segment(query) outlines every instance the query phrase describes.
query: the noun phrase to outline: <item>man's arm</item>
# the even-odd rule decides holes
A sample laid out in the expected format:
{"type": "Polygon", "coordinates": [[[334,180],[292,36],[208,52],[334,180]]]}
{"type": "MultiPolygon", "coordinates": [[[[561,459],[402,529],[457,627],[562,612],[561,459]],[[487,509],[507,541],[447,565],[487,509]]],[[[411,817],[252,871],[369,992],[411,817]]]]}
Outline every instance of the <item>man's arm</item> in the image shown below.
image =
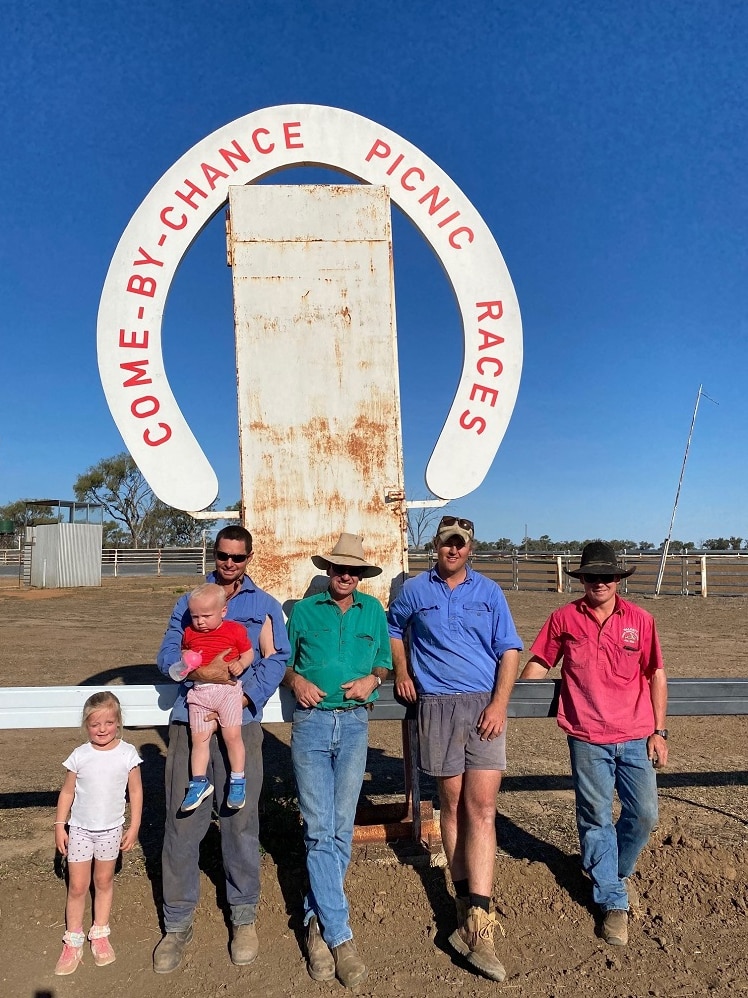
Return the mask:
{"type": "Polygon", "coordinates": [[[244,674],[242,684],[244,693],[248,700],[250,709],[259,712],[276,691],[284,677],[290,653],[289,641],[280,604],[274,599],[269,597],[265,607],[266,617],[260,633],[259,650],[261,655],[244,674]],[[270,632],[266,627],[269,618],[270,624],[270,632]]]}
{"type": "Polygon", "coordinates": [[[180,661],[182,641],[186,624],[189,620],[188,607],[188,595],[184,594],[177,602],[171,614],[157,657],[157,667],[163,675],[168,677],[169,667],[180,661]]]}
{"type": "Polygon", "coordinates": [[[525,665],[519,677],[520,680],[539,680],[547,679],[551,667],[536,656],[532,656],[525,665]]]}
{"type": "Polygon", "coordinates": [[[491,741],[501,734],[506,724],[508,703],[516,679],[519,666],[519,651],[515,649],[507,649],[498,661],[496,679],[493,694],[490,702],[481,714],[478,721],[478,729],[481,739],[491,741]]]}
{"type": "Polygon", "coordinates": [[[417,693],[414,681],[409,668],[403,639],[390,636],[390,640],[394,677],[394,688],[396,696],[408,703],[416,703],[417,693]]]}
{"type": "MultiPolygon", "coordinates": [[[[653,673],[649,681],[651,702],[653,707],[655,729],[666,729],[668,691],[667,693],[667,678],[664,669],[660,668],[653,673]]],[[[647,740],[647,753],[655,768],[663,768],[668,762],[668,743],[664,738],[653,733],[647,740]]]]}

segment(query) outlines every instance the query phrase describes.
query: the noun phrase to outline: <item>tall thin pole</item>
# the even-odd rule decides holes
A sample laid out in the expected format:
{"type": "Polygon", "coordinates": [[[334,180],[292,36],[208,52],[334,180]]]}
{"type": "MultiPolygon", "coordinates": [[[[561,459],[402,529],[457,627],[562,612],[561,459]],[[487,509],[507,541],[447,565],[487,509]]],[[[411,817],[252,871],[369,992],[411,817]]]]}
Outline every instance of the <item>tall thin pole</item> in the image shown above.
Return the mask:
{"type": "Polygon", "coordinates": [[[664,573],[675,518],[683,479],[695,424],[698,409],[701,396],[703,395],[715,404],[719,404],[702,391],[703,387],[701,384],[698,391],[687,441],[673,507],[668,533],[665,541],[656,584],[655,595],[659,595],[664,573]]]}

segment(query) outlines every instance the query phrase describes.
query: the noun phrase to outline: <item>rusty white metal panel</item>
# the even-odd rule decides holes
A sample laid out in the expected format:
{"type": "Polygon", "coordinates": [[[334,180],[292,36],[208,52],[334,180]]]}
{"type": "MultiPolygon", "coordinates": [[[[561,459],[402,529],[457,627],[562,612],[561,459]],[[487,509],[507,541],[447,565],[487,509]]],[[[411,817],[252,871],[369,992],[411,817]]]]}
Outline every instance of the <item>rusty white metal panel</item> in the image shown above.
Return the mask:
{"type": "Polygon", "coordinates": [[[362,534],[367,557],[384,568],[381,578],[363,581],[361,588],[386,601],[407,570],[403,493],[403,465],[397,363],[389,194],[384,187],[310,185],[230,188],[229,256],[233,269],[242,491],[245,523],[261,539],[262,557],[255,573],[259,582],[282,601],[297,599],[327,584],[309,560],[313,554],[329,552],[341,531],[362,534]]]}
{"type": "Polygon", "coordinates": [[[31,585],[40,588],[69,588],[101,585],[102,524],[56,523],[36,526],[34,531],[35,539],[31,563],[31,585]]]}

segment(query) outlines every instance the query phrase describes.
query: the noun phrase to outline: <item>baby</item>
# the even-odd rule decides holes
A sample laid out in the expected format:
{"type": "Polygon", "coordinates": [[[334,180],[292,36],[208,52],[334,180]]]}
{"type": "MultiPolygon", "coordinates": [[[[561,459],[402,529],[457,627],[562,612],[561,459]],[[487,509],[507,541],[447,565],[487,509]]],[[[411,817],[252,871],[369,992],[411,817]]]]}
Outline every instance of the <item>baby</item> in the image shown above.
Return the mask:
{"type": "MultiPolygon", "coordinates": [[[[234,809],[243,808],[245,801],[245,752],[241,730],[243,691],[241,682],[237,678],[227,684],[195,680],[187,696],[192,743],[191,756],[191,780],[180,809],[191,812],[212,794],[214,788],[207,778],[210,739],[217,728],[216,716],[226,748],[231,769],[227,806],[234,809]]],[[[219,654],[224,653],[231,676],[239,677],[253,661],[254,653],[246,628],[236,622],[225,619],[227,610],[224,589],[215,583],[206,583],[193,590],[189,598],[188,605],[192,623],[185,628],[181,651],[201,654],[201,665],[209,665],[219,654]]]]}

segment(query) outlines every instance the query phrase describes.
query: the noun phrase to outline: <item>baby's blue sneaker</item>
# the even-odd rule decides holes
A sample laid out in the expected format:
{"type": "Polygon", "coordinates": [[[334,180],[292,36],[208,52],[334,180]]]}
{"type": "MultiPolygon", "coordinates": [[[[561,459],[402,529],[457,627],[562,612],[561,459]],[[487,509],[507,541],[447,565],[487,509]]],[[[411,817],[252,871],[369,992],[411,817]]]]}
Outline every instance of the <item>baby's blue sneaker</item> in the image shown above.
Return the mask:
{"type": "Polygon", "coordinates": [[[229,787],[229,791],[226,802],[228,807],[232,809],[240,809],[244,806],[245,802],[246,781],[243,777],[242,779],[230,779],[229,787]]]}
{"type": "Polygon", "coordinates": [[[210,796],[213,792],[214,786],[205,778],[199,778],[197,779],[191,779],[189,785],[186,795],[181,806],[181,811],[191,811],[197,808],[205,798],[210,796]]]}

